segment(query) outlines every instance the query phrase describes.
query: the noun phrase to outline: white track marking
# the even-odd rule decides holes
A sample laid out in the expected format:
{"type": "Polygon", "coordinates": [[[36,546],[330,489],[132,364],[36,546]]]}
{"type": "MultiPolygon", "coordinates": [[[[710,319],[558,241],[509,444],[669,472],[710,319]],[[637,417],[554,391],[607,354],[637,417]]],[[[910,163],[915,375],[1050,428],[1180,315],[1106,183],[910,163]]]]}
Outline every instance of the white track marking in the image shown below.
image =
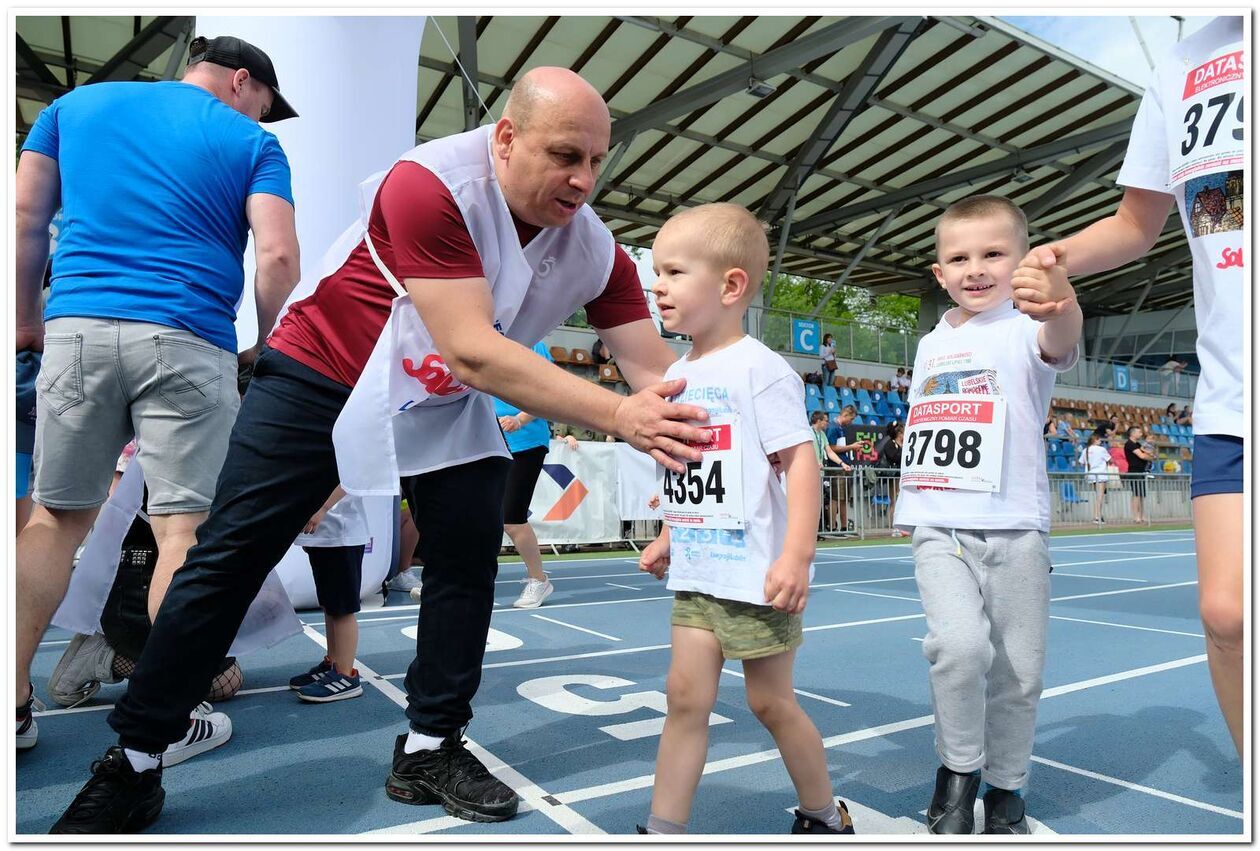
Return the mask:
{"type": "Polygon", "coordinates": [[[1033,755],[1031,761],[1124,788],[1210,812],[1242,820],[1245,814],[1150,787],[1080,768],[1033,755]]]}
{"type": "Polygon", "coordinates": [[[531,616],[543,621],[562,626],[612,641],[620,641],[623,639],[583,627],[557,620],[537,614],[531,616]]]}

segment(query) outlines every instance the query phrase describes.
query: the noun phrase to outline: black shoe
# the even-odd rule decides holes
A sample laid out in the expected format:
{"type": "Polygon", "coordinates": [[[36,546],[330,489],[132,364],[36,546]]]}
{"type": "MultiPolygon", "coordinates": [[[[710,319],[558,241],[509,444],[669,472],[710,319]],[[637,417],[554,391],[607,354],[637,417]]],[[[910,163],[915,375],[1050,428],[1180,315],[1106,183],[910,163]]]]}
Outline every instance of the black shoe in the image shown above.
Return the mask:
{"type": "Polygon", "coordinates": [[[974,804],[981,781],[979,772],[971,774],[959,774],[942,765],[937,771],[933,797],[927,812],[927,825],[931,834],[974,834],[974,804]]]}
{"type": "Polygon", "coordinates": [[[636,824],[636,832],[639,834],[648,834],[648,830],[644,827],[636,824]]]}
{"type": "Polygon", "coordinates": [[[851,818],[843,801],[837,800],[836,804],[840,815],[840,829],[836,830],[829,827],[823,822],[803,815],[799,809],[794,812],[795,820],[791,829],[791,834],[855,834],[851,818]]]}
{"type": "Polygon", "coordinates": [[[1025,803],[1022,797],[1011,791],[997,788],[991,788],[983,797],[985,817],[984,834],[1005,834],[1026,835],[1032,833],[1025,815],[1025,803]]]}
{"type": "Polygon", "coordinates": [[[103,758],[92,763],[92,775],[62,816],[50,830],[50,834],[113,834],[138,832],[157,818],[164,803],[164,791],[161,785],[162,767],[141,772],[135,771],[121,747],[113,746],[108,749],[103,758]]]}
{"type": "Polygon", "coordinates": [[[492,775],[466,747],[459,730],[447,736],[438,749],[406,754],[404,748],[408,735],[400,735],[396,740],[392,768],[386,784],[386,794],[394,800],[410,804],[441,804],[447,812],[456,817],[479,822],[495,822],[510,819],[518,811],[519,799],[515,792],[492,775]]]}

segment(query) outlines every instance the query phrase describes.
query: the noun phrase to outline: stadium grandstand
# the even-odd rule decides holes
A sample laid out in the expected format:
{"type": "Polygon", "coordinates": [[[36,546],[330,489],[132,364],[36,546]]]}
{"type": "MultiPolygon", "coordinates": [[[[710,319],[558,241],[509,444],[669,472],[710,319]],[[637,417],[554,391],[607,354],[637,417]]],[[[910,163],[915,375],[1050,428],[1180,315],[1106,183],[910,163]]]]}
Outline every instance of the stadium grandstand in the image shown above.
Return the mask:
{"type": "MultiPolygon", "coordinates": [[[[922,618],[908,546],[893,522],[900,476],[881,449],[908,415],[907,373],[920,342],[953,304],[931,274],[936,221],[951,203],[978,193],[1005,196],[1024,210],[1033,246],[1068,237],[1115,210],[1125,190],[1116,183],[1143,90],[999,17],[979,15],[496,15],[428,17],[419,48],[413,140],[419,145],[495,122],[520,77],[540,65],[572,68],[602,93],[612,118],[611,145],[588,204],[633,258],[661,337],[680,356],[691,341],[663,329],[651,290],[651,243],[674,211],[711,202],[734,202],[752,211],[768,230],[771,269],[745,320],[746,331],[781,356],[805,382],[805,412],[826,414],[848,469],[827,465],[815,589],[818,656],[803,656],[802,702],[826,717],[818,724],[831,760],[843,748],[858,833],[921,833],[932,781],[910,776],[931,760],[931,703],[904,683],[922,684],[922,618]],[[826,665],[851,654],[869,685],[843,694],[826,665]],[[889,295],[910,298],[918,306],[896,322],[873,308],[889,295]],[[780,286],[815,293],[812,306],[787,308],[775,299],[780,286]],[[834,340],[834,368],[823,371],[823,337],[834,340]],[[896,763],[886,782],[862,775],[896,763]],[[840,312],[841,297],[873,310],[840,312]]],[[[282,840],[294,834],[427,834],[445,837],[626,833],[646,809],[656,744],[665,712],[663,643],[631,639],[641,612],[667,592],[637,569],[637,553],[662,527],[643,495],[659,485],[655,463],[603,433],[571,428],[580,450],[553,439],[529,515],[558,589],[547,610],[574,607],[553,618],[521,612],[502,594],[524,577],[506,538],[473,744],[492,773],[528,790],[515,820],[474,826],[448,815],[393,805],[380,794],[382,730],[396,731],[417,633],[415,597],[382,586],[365,596],[359,669],[370,699],[338,704],[335,732],[297,703],[271,711],[327,632],[299,546],[278,569],[301,620],[300,635],[246,657],[246,687],[229,706],[239,726],[233,744],[168,774],[168,812],[149,832],[282,840]],[[329,750],[307,765],[311,736],[328,734],[329,750]],[[291,561],[307,579],[299,596],[282,570],[291,561]],[[646,484],[627,495],[629,454],[646,484]],[[305,776],[300,791],[280,775],[296,766],[305,776]],[[326,795],[344,810],[315,815],[326,795]],[[647,690],[599,695],[652,681],[647,690]]],[[[1043,432],[1053,528],[1054,590],[1045,726],[1054,731],[1036,744],[1037,780],[1059,798],[1039,801],[1034,834],[1248,836],[1237,766],[1203,676],[1175,680],[1205,660],[1196,612],[1190,478],[1195,464],[1192,408],[1199,374],[1190,249],[1175,210],[1147,256],[1111,271],[1072,279],[1085,318],[1078,363],[1058,376],[1043,432]],[[1153,460],[1145,473],[1128,473],[1124,446],[1131,427],[1153,460]],[[1102,476],[1088,469],[1084,450],[1098,433],[1114,459],[1102,476]],[[1181,751],[1157,759],[1173,728],[1186,735],[1181,751]],[[1167,606],[1136,590],[1183,594],[1167,606]]],[[[103,82],[177,80],[202,23],[194,16],[15,15],[15,136],[19,149],[45,106],[77,87],[103,82]]],[[[46,832],[83,780],[64,766],[86,767],[109,732],[104,717],[124,688],[107,684],[94,699],[37,715],[55,760],[17,757],[15,836],[46,832]]],[[[703,813],[716,834],[781,832],[759,816],[773,789],[779,817],[792,791],[769,739],[754,752],[725,733],[755,720],[730,708],[723,676],[707,773],[729,772],[703,813]]],[[[632,389],[580,310],[542,340],[557,366],[627,396],[632,389]]],[[[419,564],[400,551],[397,503],[380,497],[388,523],[380,576],[419,564]]],[[[74,633],[53,624],[35,659],[34,688],[39,691],[74,633]]],[[[248,285],[238,324],[244,342],[255,309],[248,285]]],[[[303,267],[325,247],[302,242],[303,267]]],[[[1203,215],[1230,215],[1233,201],[1225,199],[1203,215]]],[[[286,123],[267,125],[288,149],[286,123]]],[[[315,110],[288,94],[304,117],[315,110]]]]}

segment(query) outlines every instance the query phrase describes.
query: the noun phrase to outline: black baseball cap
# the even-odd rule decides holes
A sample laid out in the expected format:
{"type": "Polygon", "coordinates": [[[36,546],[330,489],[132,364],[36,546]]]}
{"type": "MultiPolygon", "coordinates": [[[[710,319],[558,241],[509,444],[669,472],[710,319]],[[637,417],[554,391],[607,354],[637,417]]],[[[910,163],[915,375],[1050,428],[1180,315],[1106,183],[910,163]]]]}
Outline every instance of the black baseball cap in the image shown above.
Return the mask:
{"type": "Polygon", "coordinates": [[[229,36],[221,36],[210,39],[200,35],[192,41],[189,48],[188,66],[204,60],[234,70],[243,69],[248,70],[251,76],[272,89],[274,97],[270,112],[261,119],[261,123],[271,123],[294,117],[298,115],[280,92],[276,75],[272,62],[265,52],[240,38],[229,36]]]}

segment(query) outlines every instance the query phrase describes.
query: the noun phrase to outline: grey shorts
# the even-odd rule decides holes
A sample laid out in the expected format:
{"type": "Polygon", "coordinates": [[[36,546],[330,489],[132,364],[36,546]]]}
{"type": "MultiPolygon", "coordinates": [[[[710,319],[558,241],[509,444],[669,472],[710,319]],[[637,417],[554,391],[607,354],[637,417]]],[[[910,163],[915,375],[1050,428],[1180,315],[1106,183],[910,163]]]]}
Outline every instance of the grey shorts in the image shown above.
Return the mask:
{"type": "Polygon", "coordinates": [[[186,330],[138,321],[65,317],[47,321],[42,365],[38,380],[33,501],[48,508],[85,509],[104,504],[118,457],[124,445],[135,436],[149,492],[148,513],[162,515],[208,511],[240,402],[236,384],[237,357],[186,330]]]}

